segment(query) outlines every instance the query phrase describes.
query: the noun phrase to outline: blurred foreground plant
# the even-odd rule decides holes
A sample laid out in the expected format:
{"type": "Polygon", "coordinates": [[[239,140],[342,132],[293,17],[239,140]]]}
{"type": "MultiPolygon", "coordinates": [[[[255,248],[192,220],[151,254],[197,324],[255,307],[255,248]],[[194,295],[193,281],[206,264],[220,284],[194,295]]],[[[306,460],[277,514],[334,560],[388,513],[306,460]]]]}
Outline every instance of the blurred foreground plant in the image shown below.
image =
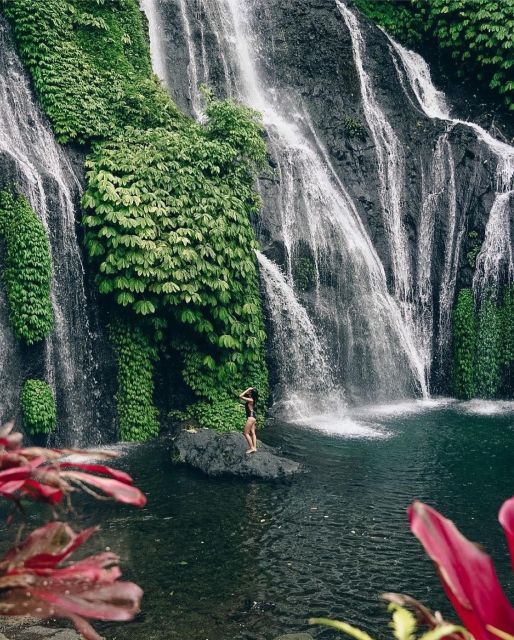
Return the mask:
{"type": "MultiPolygon", "coordinates": [[[[462,627],[444,621],[438,612],[433,613],[423,605],[411,597],[393,593],[382,594],[383,599],[389,602],[388,610],[391,614],[391,620],[390,624],[395,640],[440,640],[445,637],[454,640],[466,640],[470,638],[470,634],[462,627]],[[416,637],[416,633],[419,623],[427,626],[429,630],[416,637]],[[417,616],[412,613],[407,607],[413,608],[417,616]]],[[[358,640],[375,640],[372,636],[348,623],[324,618],[311,618],[309,624],[320,624],[340,631],[358,640]]]]}
{"type": "MultiPolygon", "coordinates": [[[[63,564],[73,552],[91,537],[99,529],[95,526],[76,534],[66,522],[52,522],[33,531],[23,542],[16,544],[0,561],[0,615],[28,615],[42,619],[58,617],[69,618],[86,640],[101,640],[85,618],[120,621],[131,620],[139,610],[143,592],[135,583],[117,581],[121,575],[118,556],[110,552],[101,553],[70,564],[63,564]]],[[[20,508],[22,499],[46,502],[55,510],[65,497],[69,500],[73,492],[84,491],[97,498],[111,498],[119,502],[136,506],[143,506],[147,503],[144,494],[132,484],[132,479],[128,474],[103,465],[79,461],[86,459],[112,458],[115,454],[103,451],[22,447],[22,434],[13,432],[14,423],[10,423],[0,428],[0,496],[10,499],[20,508]]]]}
{"type": "MultiPolygon", "coordinates": [[[[396,640],[416,640],[415,631],[420,621],[430,629],[417,640],[438,640],[448,637],[479,640],[514,640],[514,609],[506,597],[497,577],[492,560],[481,548],[464,537],[452,522],[426,504],[416,501],[409,507],[408,512],[412,532],[416,535],[435,564],[445,591],[464,627],[449,624],[442,619],[439,613],[433,613],[411,597],[397,594],[384,594],[383,598],[390,602],[389,609],[392,613],[391,625],[396,640]],[[414,608],[417,619],[406,607],[414,608]]],[[[499,519],[507,539],[513,569],[514,565],[514,497],[504,502],[500,510],[499,519]]],[[[373,640],[367,633],[346,623],[322,618],[312,618],[310,624],[321,624],[338,630],[358,640],[373,640]]]]}

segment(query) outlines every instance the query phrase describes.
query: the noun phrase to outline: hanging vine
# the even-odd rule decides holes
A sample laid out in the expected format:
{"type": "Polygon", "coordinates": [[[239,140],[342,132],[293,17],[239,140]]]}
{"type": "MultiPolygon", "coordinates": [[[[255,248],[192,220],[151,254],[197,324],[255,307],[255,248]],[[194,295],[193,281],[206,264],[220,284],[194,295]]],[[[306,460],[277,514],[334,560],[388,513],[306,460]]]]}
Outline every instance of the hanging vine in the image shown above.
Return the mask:
{"type": "Polygon", "coordinates": [[[452,319],[453,339],[453,366],[452,370],[453,386],[453,391],[458,398],[468,399],[475,396],[475,368],[474,364],[475,358],[477,331],[473,295],[470,289],[462,289],[459,293],[452,319]]]}
{"type": "Polygon", "coordinates": [[[24,197],[15,195],[9,191],[2,191],[0,195],[0,235],[5,241],[5,265],[3,277],[6,286],[10,321],[15,336],[29,345],[43,340],[53,328],[53,312],[51,298],[51,289],[52,269],[49,243],[45,228],[24,197]]]}

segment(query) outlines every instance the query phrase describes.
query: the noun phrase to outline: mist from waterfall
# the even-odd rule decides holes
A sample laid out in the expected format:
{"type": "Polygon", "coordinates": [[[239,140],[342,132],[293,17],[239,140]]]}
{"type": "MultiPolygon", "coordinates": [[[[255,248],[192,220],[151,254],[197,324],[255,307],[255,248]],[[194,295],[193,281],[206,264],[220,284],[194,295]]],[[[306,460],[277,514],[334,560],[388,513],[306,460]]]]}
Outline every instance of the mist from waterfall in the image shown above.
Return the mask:
{"type": "MultiPolygon", "coordinates": [[[[14,49],[6,24],[0,20],[0,37],[3,43],[0,52],[0,154],[9,165],[10,179],[27,198],[46,229],[50,242],[53,273],[51,297],[55,320],[53,331],[45,343],[45,377],[56,393],[59,421],[56,437],[59,442],[76,445],[99,443],[100,438],[95,426],[93,399],[97,396],[84,284],[84,273],[81,255],[75,231],[75,202],[80,186],[66,157],[55,141],[53,135],[33,99],[27,77],[14,49]]],[[[9,418],[16,411],[24,367],[20,347],[15,342],[8,322],[3,291],[0,300],[0,337],[2,349],[0,356],[0,379],[4,384],[2,395],[6,400],[1,412],[0,419],[9,418]]]]}

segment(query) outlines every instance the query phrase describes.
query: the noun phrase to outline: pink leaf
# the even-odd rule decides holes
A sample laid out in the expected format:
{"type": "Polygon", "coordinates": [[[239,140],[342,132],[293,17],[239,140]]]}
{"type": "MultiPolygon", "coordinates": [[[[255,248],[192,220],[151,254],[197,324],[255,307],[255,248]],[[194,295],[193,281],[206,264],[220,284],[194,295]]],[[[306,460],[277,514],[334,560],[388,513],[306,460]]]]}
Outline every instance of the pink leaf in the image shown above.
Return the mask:
{"type": "Polygon", "coordinates": [[[147,501],[143,493],[137,488],[114,479],[97,477],[93,475],[77,471],[65,471],[61,473],[64,478],[91,485],[101,490],[107,495],[112,497],[119,502],[141,507],[145,505],[147,501]]]}
{"type": "Polygon", "coordinates": [[[514,497],[503,503],[499,513],[499,520],[504,530],[507,540],[511,558],[512,567],[514,568],[514,497]]]}
{"type": "Polygon", "coordinates": [[[132,477],[126,473],[103,465],[93,464],[64,462],[59,464],[61,468],[74,468],[95,473],[102,473],[111,477],[112,478],[124,483],[132,485],[133,481],[132,477]]]}
{"type": "Polygon", "coordinates": [[[491,558],[463,536],[452,522],[427,505],[416,501],[409,508],[408,512],[412,531],[424,546],[427,553],[436,564],[445,590],[457,613],[465,626],[477,640],[498,640],[487,629],[488,624],[509,633],[514,634],[514,611],[507,599],[497,578],[491,558]]]}
{"type": "Polygon", "coordinates": [[[14,571],[19,567],[26,568],[52,568],[68,556],[95,533],[99,528],[92,527],[77,534],[66,524],[61,522],[53,522],[37,529],[30,534],[21,545],[9,551],[2,560],[2,565],[7,564],[9,572],[14,571]]]}

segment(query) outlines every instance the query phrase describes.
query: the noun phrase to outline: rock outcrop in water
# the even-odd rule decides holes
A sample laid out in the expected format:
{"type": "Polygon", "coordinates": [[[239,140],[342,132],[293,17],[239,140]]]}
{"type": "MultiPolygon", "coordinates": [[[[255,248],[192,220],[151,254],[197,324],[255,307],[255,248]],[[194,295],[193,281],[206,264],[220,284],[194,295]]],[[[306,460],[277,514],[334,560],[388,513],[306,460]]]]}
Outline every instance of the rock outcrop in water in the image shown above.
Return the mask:
{"type": "Polygon", "coordinates": [[[247,444],[241,433],[230,433],[220,434],[208,428],[198,430],[182,430],[174,440],[175,460],[186,463],[210,476],[232,476],[244,479],[256,478],[266,480],[281,480],[289,478],[301,470],[299,463],[278,455],[277,450],[258,441],[258,451],[252,454],[246,454],[247,444]]]}

